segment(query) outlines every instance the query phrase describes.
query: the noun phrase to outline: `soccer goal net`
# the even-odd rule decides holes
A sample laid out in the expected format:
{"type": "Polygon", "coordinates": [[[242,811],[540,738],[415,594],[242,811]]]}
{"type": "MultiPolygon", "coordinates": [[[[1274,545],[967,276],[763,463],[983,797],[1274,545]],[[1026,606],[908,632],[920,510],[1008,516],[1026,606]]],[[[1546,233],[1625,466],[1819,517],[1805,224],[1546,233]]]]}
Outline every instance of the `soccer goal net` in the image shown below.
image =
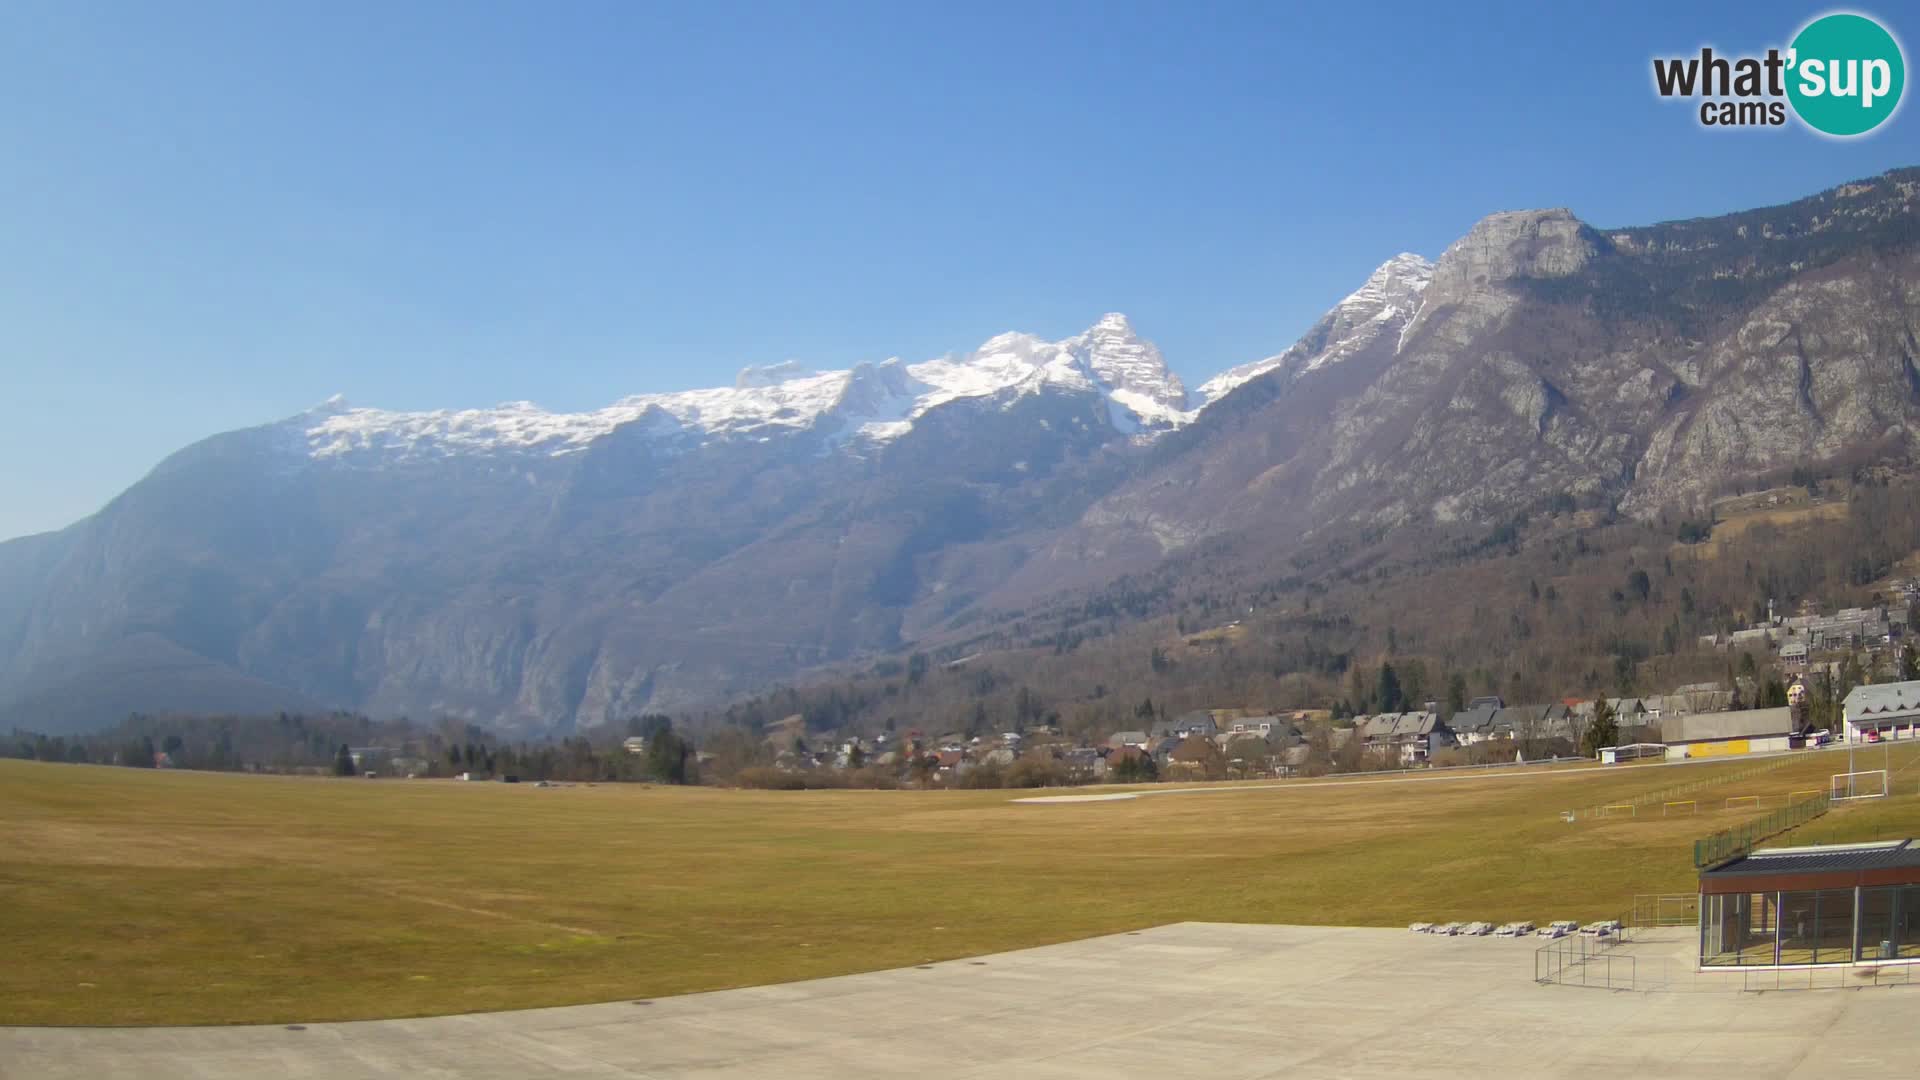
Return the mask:
{"type": "Polygon", "coordinates": [[[1829,793],[1831,799],[1840,800],[1885,797],[1888,792],[1888,771],[1883,769],[1835,774],[1831,777],[1829,793]]]}
{"type": "Polygon", "coordinates": [[[1730,810],[1737,809],[1758,809],[1760,805],[1760,796],[1756,795],[1726,797],[1725,808],[1730,810]]]}
{"type": "Polygon", "coordinates": [[[1682,800],[1680,801],[1668,801],[1663,803],[1662,817],[1666,817],[1692,815],[1696,813],[1697,805],[1695,800],[1682,800]]]}
{"type": "Polygon", "coordinates": [[[1611,804],[1600,807],[1601,818],[1619,817],[1637,817],[1637,807],[1633,804],[1611,804]]]}

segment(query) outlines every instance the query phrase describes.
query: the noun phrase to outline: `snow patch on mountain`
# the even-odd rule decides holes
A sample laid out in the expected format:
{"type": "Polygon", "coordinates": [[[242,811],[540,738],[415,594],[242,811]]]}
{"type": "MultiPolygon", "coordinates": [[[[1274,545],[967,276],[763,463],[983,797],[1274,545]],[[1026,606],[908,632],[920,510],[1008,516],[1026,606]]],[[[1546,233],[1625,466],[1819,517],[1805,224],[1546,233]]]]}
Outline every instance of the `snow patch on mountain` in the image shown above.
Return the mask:
{"type": "Polygon", "coordinates": [[[904,435],[928,412],[964,399],[1013,399],[1046,391],[1098,394],[1117,433],[1145,438],[1190,422],[1208,405],[1250,380],[1278,370],[1291,378],[1343,360],[1376,341],[1381,333],[1411,325],[1435,267],[1419,255],[1401,254],[1385,262],[1287,351],[1224,371],[1189,393],[1154,344],[1141,338],[1124,314],[1108,313],[1082,333],[1056,342],[1018,331],[997,335],[972,351],[909,364],[897,358],[838,371],[813,371],[794,361],[742,369],[732,386],[626,397],[604,408],[582,412],[551,412],[524,400],[482,409],[405,412],[353,407],[338,396],[289,422],[289,433],[314,458],[377,461],[505,452],[562,455],[584,451],[594,440],[629,424],[660,440],[713,440],[812,432],[829,443],[881,444],[904,435]]]}
{"type": "Polygon", "coordinates": [[[1174,427],[1189,420],[1185,389],[1153,345],[1140,339],[1124,316],[1111,313],[1083,334],[1054,343],[1023,332],[997,335],[972,352],[907,365],[896,358],[843,371],[813,372],[793,361],[742,370],[731,387],[630,396],[602,409],[575,413],[551,412],[524,400],[483,409],[406,412],[352,407],[337,397],[292,421],[304,431],[309,455],[316,458],[412,458],[495,452],[574,454],[618,427],[643,421],[653,433],[707,438],[756,437],[813,430],[834,441],[884,442],[903,435],[926,412],[962,399],[1022,396],[1050,389],[1101,394],[1107,401],[1117,429],[1125,433],[1174,427]]]}
{"type": "Polygon", "coordinates": [[[1375,339],[1381,329],[1394,322],[1410,323],[1432,278],[1435,264],[1416,254],[1402,252],[1377,267],[1362,286],[1341,300],[1300,340],[1281,353],[1229,369],[1202,384],[1195,393],[1196,406],[1201,409],[1246,382],[1279,369],[1293,377],[1344,360],[1375,339]]]}

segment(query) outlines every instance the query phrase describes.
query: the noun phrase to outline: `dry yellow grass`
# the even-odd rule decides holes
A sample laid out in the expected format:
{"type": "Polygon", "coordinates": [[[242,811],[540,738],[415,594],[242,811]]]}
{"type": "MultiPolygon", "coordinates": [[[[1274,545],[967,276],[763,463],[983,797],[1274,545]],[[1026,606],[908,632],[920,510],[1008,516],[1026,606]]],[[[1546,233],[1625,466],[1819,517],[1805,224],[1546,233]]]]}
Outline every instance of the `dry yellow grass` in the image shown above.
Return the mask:
{"type": "Polygon", "coordinates": [[[1717,558],[1722,548],[1756,526],[1763,525],[1788,528],[1844,519],[1848,512],[1845,502],[1830,502],[1820,504],[1744,510],[1729,515],[1715,522],[1710,539],[1697,545],[1677,544],[1673,549],[1695,558],[1717,558]]]}
{"type": "MultiPolygon", "coordinates": [[[[1637,893],[1691,889],[1690,839],[1739,819],[1738,814],[1565,825],[1558,812],[1740,767],[1738,761],[1680,769],[1564,770],[1536,778],[1237,789],[1080,805],[1017,805],[1014,792],[797,792],[296,779],[0,762],[0,1023],[236,1023],[402,1016],[646,997],[898,966],[1192,919],[1389,925],[1419,919],[1597,918],[1620,913],[1637,893]]],[[[1766,791],[1825,786],[1834,755],[1817,755],[1766,776],[1766,791]]]]}

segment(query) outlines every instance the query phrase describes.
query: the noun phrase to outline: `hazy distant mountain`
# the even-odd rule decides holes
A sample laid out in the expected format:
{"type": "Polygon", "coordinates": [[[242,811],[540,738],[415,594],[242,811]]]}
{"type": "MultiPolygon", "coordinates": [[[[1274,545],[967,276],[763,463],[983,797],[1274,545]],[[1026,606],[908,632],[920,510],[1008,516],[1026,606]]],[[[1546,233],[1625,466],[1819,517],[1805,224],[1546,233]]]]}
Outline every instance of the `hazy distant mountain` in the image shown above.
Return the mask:
{"type": "Polygon", "coordinates": [[[1432,263],[1411,254],[1389,260],[1290,348],[1208,379],[1192,396],[1118,314],[1063,342],[1007,333],[964,355],[814,374],[786,365],[745,371],[731,388],[636,396],[587,414],[553,414],[524,403],[483,410],[399,414],[332,403],[273,425],[217,436],[178,452],[96,515],[61,532],[0,544],[0,719],[49,731],[110,721],[129,710],[328,704],[562,730],[749,689],[822,663],[900,649],[1056,591],[1144,568],[1205,538],[1245,536],[1276,550],[1347,531],[1421,521],[1486,522],[1560,492],[1642,513],[1699,499],[1733,477],[1797,462],[1867,454],[1909,461],[1920,396],[1915,171],[1901,171],[1784,206],[1716,218],[1602,232],[1561,210],[1500,213],[1483,220],[1432,263]]]}

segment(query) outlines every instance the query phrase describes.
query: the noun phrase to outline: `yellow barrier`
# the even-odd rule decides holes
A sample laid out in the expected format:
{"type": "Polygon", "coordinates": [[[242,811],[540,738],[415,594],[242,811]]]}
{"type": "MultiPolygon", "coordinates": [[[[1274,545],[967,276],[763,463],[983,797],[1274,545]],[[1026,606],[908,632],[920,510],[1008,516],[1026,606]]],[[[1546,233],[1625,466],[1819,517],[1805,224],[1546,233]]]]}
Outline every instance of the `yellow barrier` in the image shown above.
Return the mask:
{"type": "Polygon", "coordinates": [[[1751,752],[1751,742],[1747,739],[1734,739],[1721,742],[1693,744],[1688,750],[1689,757],[1710,757],[1743,755],[1751,752]]]}

